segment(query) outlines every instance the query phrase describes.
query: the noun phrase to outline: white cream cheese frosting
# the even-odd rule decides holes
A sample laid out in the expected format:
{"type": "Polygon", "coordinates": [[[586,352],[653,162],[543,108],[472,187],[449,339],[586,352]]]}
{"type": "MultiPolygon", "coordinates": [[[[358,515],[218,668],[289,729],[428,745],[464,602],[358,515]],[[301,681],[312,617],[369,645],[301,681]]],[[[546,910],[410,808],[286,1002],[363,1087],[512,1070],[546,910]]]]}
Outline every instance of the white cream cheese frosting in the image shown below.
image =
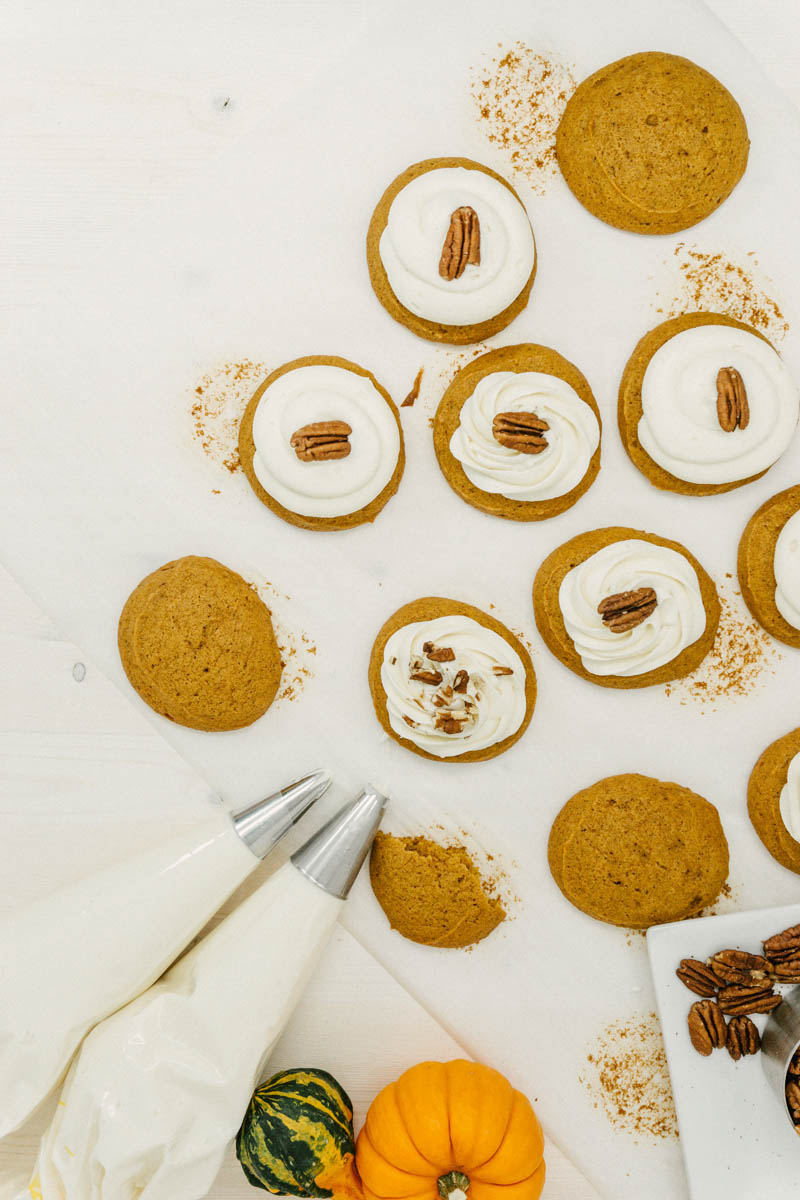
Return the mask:
{"type": "Polygon", "coordinates": [[[482,170],[459,167],[446,167],[429,170],[411,180],[393,199],[378,249],[391,291],[406,308],[423,319],[458,326],[483,322],[501,313],[522,291],[535,265],[535,246],[531,226],[522,204],[508,188],[482,170]],[[480,263],[468,265],[460,277],[448,280],[439,276],[439,263],[453,212],[464,205],[476,211],[480,227],[480,263]]]}
{"type": "Polygon", "coordinates": [[[788,447],[798,423],[798,391],[782,360],[767,342],[748,331],[725,325],[702,325],[677,333],[652,355],[642,381],[642,414],[637,431],[641,446],[656,463],[676,477],[690,483],[715,485],[736,482],[760,473],[772,465],[788,447]],[[733,367],[740,372],[747,395],[751,417],[746,429],[722,430],[717,414],[717,374],[722,367],[733,367]]]}
{"type": "Polygon", "coordinates": [[[784,619],[796,629],[800,630],[800,510],[786,521],[777,539],[774,552],[774,572],[776,581],[775,604],[784,619]]]}
{"type": "Polygon", "coordinates": [[[382,395],[369,379],[348,369],[328,364],[317,364],[294,368],[274,380],[261,396],[253,419],[254,473],[265,490],[288,510],[309,517],[340,517],[364,508],[382,492],[394,474],[400,450],[400,436],[395,416],[382,395]],[[351,426],[349,454],[344,458],[315,462],[301,461],[291,444],[292,434],[307,425],[336,420],[351,426]]]}
{"type": "Polygon", "coordinates": [[[510,500],[536,502],[563,496],[574,488],[585,475],[600,440],[600,427],[594,412],[564,379],[544,372],[515,372],[501,371],[484,376],[462,406],[458,424],[450,440],[450,452],[460,461],[470,483],[488,493],[498,494],[510,500]],[[494,417],[505,412],[533,412],[548,424],[545,449],[536,454],[527,454],[503,445],[493,436],[494,417]]]}
{"type": "Polygon", "coordinates": [[[442,759],[487,748],[516,733],[526,716],[526,670],[519,656],[503,637],[471,618],[459,613],[403,626],[390,635],[384,650],[381,676],[391,728],[401,737],[413,741],[417,747],[442,759]],[[428,680],[411,676],[428,675],[428,680]],[[442,656],[452,651],[452,658],[442,656]]]}
{"type": "Polygon", "coordinates": [[[707,619],[697,575],[691,563],[679,552],[641,539],[624,539],[604,547],[568,572],[562,581],[559,592],[559,603],[565,626],[585,669],[598,676],[637,676],[659,668],[672,660],[702,635],[707,619]],[[605,624],[598,610],[600,602],[610,596],[644,587],[654,588],[658,600],[655,609],[643,622],[624,632],[615,632],[605,624]]]}
{"type": "Polygon", "coordinates": [[[790,761],[787,774],[787,780],[780,793],[780,813],[785,827],[790,836],[796,841],[800,842],[800,754],[796,754],[790,761]]]}

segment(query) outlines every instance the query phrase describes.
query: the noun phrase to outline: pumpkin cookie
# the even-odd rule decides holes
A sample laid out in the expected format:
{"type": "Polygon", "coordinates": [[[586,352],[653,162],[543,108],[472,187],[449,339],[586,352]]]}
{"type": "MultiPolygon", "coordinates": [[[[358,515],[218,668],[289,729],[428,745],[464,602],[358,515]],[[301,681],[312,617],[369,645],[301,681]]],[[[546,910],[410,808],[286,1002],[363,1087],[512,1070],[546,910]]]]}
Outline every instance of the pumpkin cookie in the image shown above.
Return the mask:
{"type": "Polygon", "coordinates": [[[618,422],[623,444],[634,465],[658,488],[696,497],[729,491],[760,477],[786,450],[796,431],[799,405],[797,387],[773,346],[755,329],[726,315],[704,312],[681,315],[657,326],[639,341],[623,373],[619,391],[618,422]]]}
{"type": "Polygon", "coordinates": [[[773,637],[791,646],[800,648],[800,486],[794,486],[779,493],[765,502],[750,519],[741,537],[738,552],[738,578],[743,598],[754,617],[773,637]]]}
{"type": "Polygon", "coordinates": [[[489,514],[519,521],[543,520],[569,509],[593,483],[600,466],[600,415],[593,393],[581,372],[554,350],[533,343],[495,349],[472,361],[455,376],[439,403],[432,432],[439,466],[453,490],[468,503],[489,514]]]}
{"type": "Polygon", "coordinates": [[[399,414],[390,396],[369,371],[345,359],[328,356],[310,356],[288,362],[269,375],[251,398],[240,423],[239,450],[243,469],[259,500],[289,524],[312,530],[342,530],[373,521],[398,488],[406,460],[399,414]]]}
{"type": "Polygon", "coordinates": [[[714,211],[726,199],[745,172],[749,150],[747,127],[737,101],[716,78],[690,60],[659,51],[634,54],[605,66],[581,83],[567,103],[556,134],[556,155],[567,184],[581,204],[602,221],[621,229],[644,234],[670,234],[694,225],[714,211]]]}
{"type": "Polygon", "coordinates": [[[249,725],[263,715],[276,696],[283,667],[269,611],[245,579],[212,558],[189,556],[165,564],[146,578],[132,592],[120,614],[118,644],[122,663],[131,685],[154,711],[183,726],[206,731],[234,730],[249,725]]]}
{"type": "Polygon", "coordinates": [[[521,737],[530,722],[536,698],[536,680],[530,656],[520,641],[502,624],[478,608],[441,597],[424,597],[405,605],[390,617],[378,634],[371,653],[368,678],[376,715],[387,734],[406,748],[426,758],[449,762],[473,762],[487,760],[505,751],[521,737]]]}
{"type": "Polygon", "coordinates": [[[466,344],[483,340],[505,328],[526,306],[536,271],[535,241],[528,217],[516,190],[494,171],[469,159],[453,157],[426,160],[409,167],[387,188],[372,216],[367,235],[367,259],[373,290],[390,315],[420,337],[453,344],[466,344]]]}
{"type": "Polygon", "coordinates": [[[755,764],[748,783],[748,812],[756,832],[769,853],[786,868],[800,875],[800,729],[795,729],[769,745],[755,764]]]}
{"type": "Polygon", "coordinates": [[[534,578],[533,599],[537,628],[551,652],[574,673],[603,687],[636,688],[668,682],[688,674],[698,666],[713,644],[721,611],[714,583],[694,556],[679,543],[628,527],[612,527],[579,534],[551,553],[543,562],[534,578]]]}
{"type": "Polygon", "coordinates": [[[504,919],[506,915],[500,900],[491,896],[466,848],[459,845],[445,846],[424,836],[402,838],[379,832],[372,846],[370,862],[370,877],[373,891],[391,926],[409,940],[432,947],[459,948],[470,946],[488,936],[504,919]]]}
{"type": "Polygon", "coordinates": [[[623,774],[606,778],[575,794],[559,813],[551,829],[547,853],[551,872],[560,890],[573,905],[595,919],[624,927],[641,928],[691,917],[716,900],[727,878],[729,862],[728,846],[715,806],[685,787],[638,774],[623,774]]]}

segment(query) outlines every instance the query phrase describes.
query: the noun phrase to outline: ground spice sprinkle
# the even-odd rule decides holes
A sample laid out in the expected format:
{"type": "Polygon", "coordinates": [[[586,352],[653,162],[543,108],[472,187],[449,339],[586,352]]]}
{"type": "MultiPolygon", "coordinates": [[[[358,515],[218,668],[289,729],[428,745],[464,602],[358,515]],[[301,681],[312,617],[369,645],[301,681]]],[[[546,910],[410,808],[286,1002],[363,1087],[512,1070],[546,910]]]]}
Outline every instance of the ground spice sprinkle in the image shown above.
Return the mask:
{"type": "Polygon", "coordinates": [[[678,1136],[677,1122],[663,1041],[655,1012],[645,1016],[635,1015],[628,1020],[611,1023],[599,1036],[586,1057],[587,1066],[579,1078],[588,1091],[595,1107],[603,1112],[611,1124],[620,1131],[646,1138],[673,1138],[678,1136]]]}

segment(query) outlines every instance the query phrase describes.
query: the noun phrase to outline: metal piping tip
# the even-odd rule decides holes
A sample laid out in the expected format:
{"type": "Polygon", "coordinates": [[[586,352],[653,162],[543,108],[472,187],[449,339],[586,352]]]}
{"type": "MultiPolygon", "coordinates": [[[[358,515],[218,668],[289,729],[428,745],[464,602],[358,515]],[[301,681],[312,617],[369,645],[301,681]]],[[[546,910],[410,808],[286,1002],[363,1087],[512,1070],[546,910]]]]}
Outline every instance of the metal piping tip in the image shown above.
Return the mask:
{"type": "Polygon", "coordinates": [[[371,786],[367,784],[354,800],[340,810],[291,857],[292,864],[312,882],[327,892],[342,899],[346,897],[360,870],[378,829],[387,798],[371,786]]]}
{"type": "Polygon", "coordinates": [[[257,858],[263,858],[316,801],[323,795],[330,785],[332,776],[326,770],[320,769],[288,785],[277,792],[234,814],[232,818],[234,829],[244,843],[257,858]]]}

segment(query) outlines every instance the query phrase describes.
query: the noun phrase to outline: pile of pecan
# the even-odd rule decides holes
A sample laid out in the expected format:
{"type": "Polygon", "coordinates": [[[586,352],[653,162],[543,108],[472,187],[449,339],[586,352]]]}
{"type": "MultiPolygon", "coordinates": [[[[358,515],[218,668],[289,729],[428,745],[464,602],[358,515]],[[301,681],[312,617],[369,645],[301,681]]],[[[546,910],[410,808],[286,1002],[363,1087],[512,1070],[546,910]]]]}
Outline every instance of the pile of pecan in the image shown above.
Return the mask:
{"type": "MultiPolygon", "coordinates": [[[[436,711],[434,718],[434,729],[450,735],[460,734],[466,725],[474,722],[476,715],[476,702],[480,702],[480,693],[473,689],[473,698],[466,694],[471,677],[465,668],[447,670],[443,665],[455,662],[455,653],[451,647],[438,646],[429,641],[423,644],[424,661],[416,658],[411,664],[409,679],[435,689],[430,696],[430,703],[436,711]]],[[[495,676],[513,675],[512,668],[494,664],[492,671],[495,676]]],[[[413,728],[417,725],[416,721],[404,714],[403,721],[413,728]]],[[[425,701],[417,699],[415,703],[425,712],[428,696],[425,701]]],[[[472,683],[479,682],[477,675],[472,683]]]]}
{"type": "MultiPolygon", "coordinates": [[[[782,998],[775,988],[782,985],[800,983],[800,924],[765,939],[762,946],[763,955],[735,949],[722,949],[704,961],[691,958],[682,959],[676,974],[688,989],[701,998],[691,1006],[688,1016],[688,1029],[692,1045],[702,1056],[709,1056],[714,1049],[725,1047],[735,1061],[760,1050],[760,1034],[751,1017],[756,1014],[767,1014],[781,1004],[782,998]]],[[[800,1127],[800,1052],[793,1061],[787,1081],[787,1100],[796,1122],[800,1127]]]]}

